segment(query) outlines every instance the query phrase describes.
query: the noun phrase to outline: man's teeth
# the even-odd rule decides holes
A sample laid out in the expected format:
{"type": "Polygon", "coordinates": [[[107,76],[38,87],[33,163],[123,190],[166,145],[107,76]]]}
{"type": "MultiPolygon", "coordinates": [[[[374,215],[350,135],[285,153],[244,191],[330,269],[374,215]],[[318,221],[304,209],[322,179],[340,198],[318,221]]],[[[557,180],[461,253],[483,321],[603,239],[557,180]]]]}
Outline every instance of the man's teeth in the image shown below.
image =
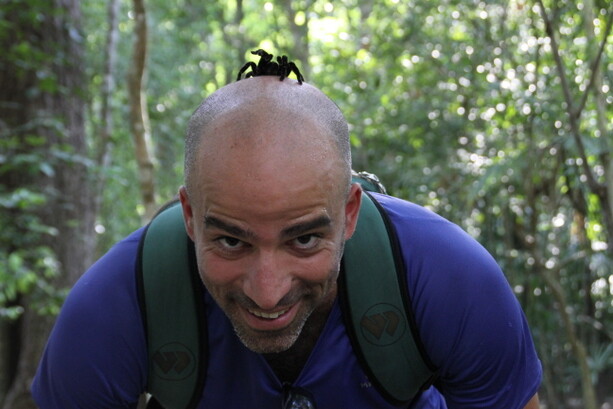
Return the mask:
{"type": "Polygon", "coordinates": [[[260,311],[253,310],[249,309],[249,312],[254,315],[261,318],[270,319],[275,319],[279,317],[287,312],[287,309],[285,310],[280,311],[272,313],[267,313],[260,311]]]}

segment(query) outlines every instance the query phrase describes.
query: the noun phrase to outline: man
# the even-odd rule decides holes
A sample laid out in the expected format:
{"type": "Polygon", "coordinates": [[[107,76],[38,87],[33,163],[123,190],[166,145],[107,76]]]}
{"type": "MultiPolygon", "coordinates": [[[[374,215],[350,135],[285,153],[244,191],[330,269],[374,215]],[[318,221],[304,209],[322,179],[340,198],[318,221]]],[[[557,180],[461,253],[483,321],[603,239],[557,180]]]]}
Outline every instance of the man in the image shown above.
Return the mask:
{"type": "MultiPolygon", "coordinates": [[[[407,284],[418,330],[427,354],[439,373],[435,386],[423,392],[411,406],[389,403],[372,387],[351,346],[337,303],[339,269],[345,244],[356,228],[362,198],[360,186],[351,183],[351,163],[347,125],[337,106],[315,87],[273,77],[260,77],[243,80],[224,87],[205,100],[190,120],[186,137],[185,185],[179,192],[186,232],[194,242],[198,269],[206,290],[203,302],[207,319],[209,357],[204,388],[197,408],[281,408],[288,390],[295,390],[309,402],[287,404],[286,408],[448,408],[537,409],[541,370],[523,314],[500,270],[483,248],[454,225],[416,205],[384,195],[374,195],[388,215],[396,230],[407,271],[407,284]]],[[[147,384],[147,350],[134,274],[141,229],[114,247],[83,276],[70,294],[52,334],[33,386],[33,395],[41,408],[133,408],[147,384]]]]}

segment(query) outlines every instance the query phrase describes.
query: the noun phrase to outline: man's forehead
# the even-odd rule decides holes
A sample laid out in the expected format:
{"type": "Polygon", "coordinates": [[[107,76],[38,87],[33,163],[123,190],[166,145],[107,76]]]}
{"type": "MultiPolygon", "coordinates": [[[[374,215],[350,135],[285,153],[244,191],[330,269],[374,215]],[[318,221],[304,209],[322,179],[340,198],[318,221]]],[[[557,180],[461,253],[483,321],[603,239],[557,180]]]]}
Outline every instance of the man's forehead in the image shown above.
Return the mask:
{"type": "Polygon", "coordinates": [[[214,93],[210,98],[203,110],[208,118],[207,126],[201,130],[204,136],[213,136],[224,132],[224,127],[241,127],[250,134],[258,126],[274,128],[279,128],[289,130],[294,127],[303,126],[308,123],[321,123],[322,119],[316,110],[320,108],[323,100],[328,100],[321,91],[305,83],[301,85],[290,79],[280,81],[275,77],[259,77],[239,81],[224,87],[214,93]]]}
{"type": "Polygon", "coordinates": [[[228,98],[240,101],[250,101],[254,99],[268,98],[272,100],[276,99],[281,100],[291,97],[288,102],[296,98],[302,99],[305,98],[327,98],[321,91],[307,83],[300,84],[296,81],[292,79],[285,79],[281,81],[276,77],[269,76],[263,77],[250,78],[232,83],[221,88],[213,94],[223,98],[228,98]]]}
{"type": "Polygon", "coordinates": [[[193,116],[188,127],[186,143],[186,180],[190,178],[191,170],[207,173],[218,171],[233,171],[257,169],[265,173],[270,171],[272,162],[280,169],[288,171],[309,165],[321,168],[321,161],[343,167],[348,163],[348,148],[347,125],[337,106],[318,89],[306,83],[300,84],[290,79],[280,80],[276,77],[258,77],[239,81],[222,88],[205,100],[193,116]],[[278,160],[275,155],[279,155],[287,161],[278,160]]]}
{"type": "Polygon", "coordinates": [[[301,105],[306,107],[311,106],[316,106],[315,101],[328,98],[316,88],[306,83],[300,84],[290,78],[280,82],[277,77],[264,77],[250,78],[232,83],[221,88],[209,96],[203,103],[196,112],[197,116],[204,115],[212,119],[218,115],[227,112],[246,108],[266,105],[270,107],[279,106],[297,107],[301,105]]]}
{"type": "Polygon", "coordinates": [[[291,174],[304,177],[321,179],[324,175],[338,174],[337,168],[342,168],[342,163],[332,136],[327,129],[320,124],[311,116],[299,113],[292,117],[287,111],[275,118],[268,116],[261,111],[249,109],[248,110],[222,115],[211,123],[204,132],[198,152],[198,168],[203,178],[227,181],[228,177],[235,176],[240,180],[246,177],[251,182],[262,181],[269,183],[279,179],[284,180],[291,174]]]}

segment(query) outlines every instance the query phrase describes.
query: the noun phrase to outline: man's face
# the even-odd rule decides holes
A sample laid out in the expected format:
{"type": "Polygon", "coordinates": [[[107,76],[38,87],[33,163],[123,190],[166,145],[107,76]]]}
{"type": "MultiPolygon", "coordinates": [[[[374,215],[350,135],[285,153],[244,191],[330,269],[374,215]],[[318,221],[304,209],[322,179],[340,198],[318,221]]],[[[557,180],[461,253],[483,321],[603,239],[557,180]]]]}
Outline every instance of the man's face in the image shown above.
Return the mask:
{"type": "MultiPolygon", "coordinates": [[[[339,185],[338,161],[329,156],[335,151],[329,146],[322,146],[317,127],[307,125],[293,132],[291,140],[306,141],[283,146],[286,136],[279,138],[266,136],[252,144],[238,137],[231,123],[226,123],[218,129],[223,129],[224,137],[203,141],[205,153],[198,168],[198,185],[189,192],[181,191],[188,232],[195,243],[199,269],[203,282],[212,296],[230,319],[238,336],[247,347],[258,353],[271,353],[285,351],[294,344],[311,312],[329,310],[336,295],[336,283],[344,242],[352,234],[359,205],[359,191],[353,187],[348,200],[345,187],[339,185]],[[264,141],[270,139],[277,141],[271,144],[264,141]]],[[[268,125],[266,132],[282,132],[268,125]]]]}

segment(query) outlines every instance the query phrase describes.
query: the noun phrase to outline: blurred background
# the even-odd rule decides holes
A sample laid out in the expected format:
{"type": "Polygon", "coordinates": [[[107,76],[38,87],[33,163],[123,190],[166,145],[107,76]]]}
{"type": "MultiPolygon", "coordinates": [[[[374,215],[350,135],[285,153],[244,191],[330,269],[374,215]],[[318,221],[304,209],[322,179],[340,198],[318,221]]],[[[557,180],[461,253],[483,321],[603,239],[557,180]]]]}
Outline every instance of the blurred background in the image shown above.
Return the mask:
{"type": "Polygon", "coordinates": [[[249,52],[261,48],[294,61],[306,78],[337,102],[350,124],[355,170],[377,173],[390,193],[427,207],[462,226],[496,256],[530,322],[546,375],[539,395],[548,408],[610,408],[613,401],[613,170],[613,95],[611,87],[613,67],[612,4],[609,0],[343,0],[334,2],[323,0],[106,0],[0,0],[0,409],[35,408],[27,391],[51,326],[66,293],[87,267],[116,241],[143,224],[182,185],[183,137],[188,118],[203,98],[234,79],[245,62],[259,60],[249,52]]]}

